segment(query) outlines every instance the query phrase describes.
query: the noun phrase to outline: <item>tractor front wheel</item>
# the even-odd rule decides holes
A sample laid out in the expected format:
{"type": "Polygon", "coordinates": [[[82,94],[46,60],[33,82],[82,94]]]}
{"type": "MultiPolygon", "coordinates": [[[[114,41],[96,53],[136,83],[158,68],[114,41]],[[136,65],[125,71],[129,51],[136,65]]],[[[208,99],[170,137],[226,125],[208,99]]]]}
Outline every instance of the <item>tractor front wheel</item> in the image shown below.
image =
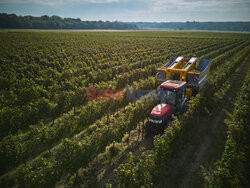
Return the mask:
{"type": "Polygon", "coordinates": [[[150,137],[152,134],[150,128],[150,123],[151,122],[147,121],[144,128],[145,132],[145,137],[150,137]]]}

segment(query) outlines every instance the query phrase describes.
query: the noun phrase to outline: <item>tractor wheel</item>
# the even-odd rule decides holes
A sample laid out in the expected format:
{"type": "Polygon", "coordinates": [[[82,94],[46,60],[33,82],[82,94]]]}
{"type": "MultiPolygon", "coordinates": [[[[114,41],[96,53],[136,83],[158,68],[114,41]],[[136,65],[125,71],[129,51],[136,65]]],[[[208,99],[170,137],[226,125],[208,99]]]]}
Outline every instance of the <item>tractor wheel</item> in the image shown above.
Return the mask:
{"type": "Polygon", "coordinates": [[[151,122],[147,121],[144,128],[145,132],[145,137],[150,137],[152,134],[150,130],[150,123],[151,122]]]}
{"type": "Polygon", "coordinates": [[[166,120],[163,125],[163,133],[164,131],[169,125],[169,120],[166,120]]]}
{"type": "Polygon", "coordinates": [[[164,132],[164,131],[168,126],[168,121],[166,121],[168,120],[164,121],[162,125],[161,124],[160,134],[161,136],[164,132]]]}

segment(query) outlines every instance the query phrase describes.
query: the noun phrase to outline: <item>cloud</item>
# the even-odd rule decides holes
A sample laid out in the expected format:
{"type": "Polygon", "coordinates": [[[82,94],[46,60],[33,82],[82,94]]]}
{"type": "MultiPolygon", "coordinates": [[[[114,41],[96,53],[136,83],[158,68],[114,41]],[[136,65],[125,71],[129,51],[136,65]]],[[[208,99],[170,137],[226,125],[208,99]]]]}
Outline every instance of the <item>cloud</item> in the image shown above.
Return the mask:
{"type": "Polygon", "coordinates": [[[43,5],[48,5],[53,6],[58,5],[56,6],[63,5],[71,4],[75,3],[79,4],[88,3],[108,3],[117,2],[120,0],[0,0],[0,5],[1,3],[16,4],[31,3],[43,5]]]}
{"type": "Polygon", "coordinates": [[[85,20],[122,20],[131,21],[129,20],[138,21],[167,21],[204,20],[202,21],[211,20],[248,20],[250,15],[250,0],[0,0],[0,8],[3,12],[14,13],[22,15],[42,15],[46,14],[51,15],[58,15],[64,17],[79,17],[85,20]]]}
{"type": "Polygon", "coordinates": [[[248,0],[195,0],[191,1],[181,0],[143,0],[145,1],[139,0],[0,0],[0,4],[2,3],[15,4],[32,3],[42,5],[58,6],[58,5],[79,4],[84,4],[88,3],[93,4],[101,3],[126,2],[131,2],[136,1],[145,4],[151,4],[152,6],[152,10],[155,11],[162,11],[168,9],[173,9],[184,10],[188,8],[190,9],[194,9],[200,7],[206,7],[227,6],[233,6],[237,4],[243,4],[250,3],[250,1],[248,0]]]}
{"type": "Polygon", "coordinates": [[[219,8],[223,7],[224,8],[228,7],[232,7],[236,5],[245,4],[249,4],[250,2],[249,0],[200,0],[194,1],[176,0],[153,0],[153,6],[152,10],[155,11],[163,11],[167,9],[175,9],[187,11],[187,9],[191,10],[194,9],[206,7],[207,8],[213,7],[214,8],[219,8]]]}

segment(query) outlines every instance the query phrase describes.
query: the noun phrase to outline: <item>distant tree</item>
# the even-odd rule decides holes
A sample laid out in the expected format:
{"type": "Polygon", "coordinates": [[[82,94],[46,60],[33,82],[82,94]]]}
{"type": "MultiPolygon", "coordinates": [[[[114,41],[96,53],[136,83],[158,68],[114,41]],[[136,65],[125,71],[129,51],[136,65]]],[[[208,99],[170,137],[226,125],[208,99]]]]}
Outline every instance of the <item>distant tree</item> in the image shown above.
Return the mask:
{"type": "Polygon", "coordinates": [[[92,21],[83,21],[82,22],[80,18],[73,19],[75,18],[66,18],[62,19],[61,17],[54,15],[50,17],[46,15],[40,16],[42,17],[24,16],[18,16],[14,14],[12,14],[0,13],[0,28],[26,29],[138,29],[138,28],[135,24],[131,24],[118,22],[114,22],[92,21]]]}

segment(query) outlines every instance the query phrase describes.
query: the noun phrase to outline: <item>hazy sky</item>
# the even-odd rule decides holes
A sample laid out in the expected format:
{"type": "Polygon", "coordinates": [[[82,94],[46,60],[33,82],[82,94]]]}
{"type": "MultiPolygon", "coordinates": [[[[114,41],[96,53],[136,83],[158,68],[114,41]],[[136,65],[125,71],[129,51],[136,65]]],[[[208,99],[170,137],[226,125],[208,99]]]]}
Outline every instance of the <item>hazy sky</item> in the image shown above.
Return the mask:
{"type": "Polygon", "coordinates": [[[0,0],[0,12],[10,13],[14,13],[18,15],[31,15],[35,16],[48,15],[57,15],[63,17],[81,18],[83,20],[103,20],[116,21],[114,20],[123,21],[155,21],[159,22],[186,21],[250,21],[250,0],[0,0]]]}

